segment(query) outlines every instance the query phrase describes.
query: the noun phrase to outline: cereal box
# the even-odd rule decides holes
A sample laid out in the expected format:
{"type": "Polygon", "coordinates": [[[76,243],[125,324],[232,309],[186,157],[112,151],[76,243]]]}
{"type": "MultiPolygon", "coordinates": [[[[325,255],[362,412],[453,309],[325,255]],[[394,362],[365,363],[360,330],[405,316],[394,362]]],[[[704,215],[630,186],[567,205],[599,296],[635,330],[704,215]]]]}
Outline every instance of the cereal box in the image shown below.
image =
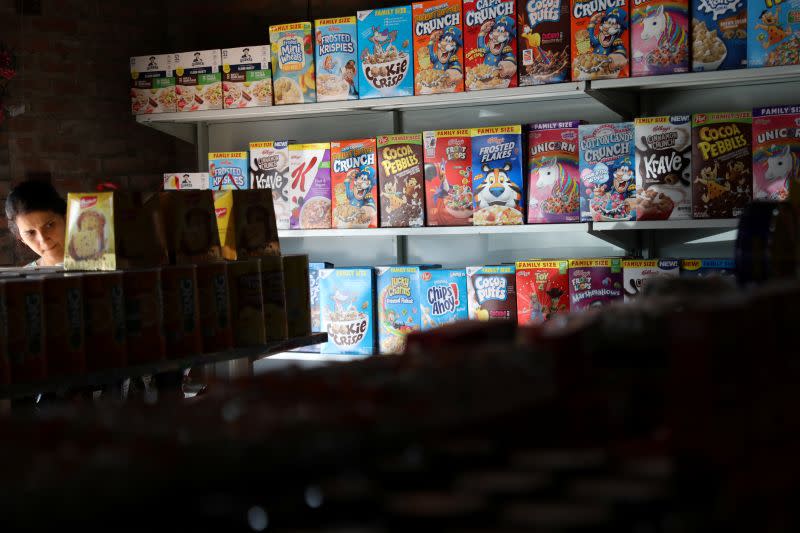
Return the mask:
{"type": "Polygon", "coordinates": [[[692,219],[691,200],[691,117],[687,115],[635,118],[636,174],[636,196],[634,203],[637,220],[692,219]]]}
{"type": "Polygon", "coordinates": [[[374,228],[378,225],[377,146],[375,138],[331,142],[332,226],[336,228],[374,228]]]}
{"type": "Polygon", "coordinates": [[[787,200],[791,181],[800,179],[800,106],[780,106],[755,109],[753,119],[753,152],[754,198],[769,200],[787,200]]]}
{"type": "Polygon", "coordinates": [[[273,201],[278,229],[289,229],[291,209],[289,198],[289,192],[290,174],[288,141],[272,141],[268,142],[250,142],[250,187],[257,189],[272,189],[273,201]]]}
{"type": "Polygon", "coordinates": [[[415,94],[424,94],[462,92],[464,89],[462,19],[462,9],[461,0],[431,0],[413,3],[415,94]]]}
{"type": "Polygon", "coordinates": [[[209,155],[209,185],[211,190],[242,190],[250,188],[249,177],[249,162],[247,152],[211,152],[209,155]]]}
{"type": "Polygon", "coordinates": [[[421,270],[419,266],[393,266],[389,267],[376,267],[377,283],[377,316],[379,325],[378,334],[380,354],[395,354],[402,353],[405,348],[406,337],[410,332],[421,330],[420,297],[421,270]]]}
{"type": "Polygon", "coordinates": [[[527,86],[569,81],[571,68],[570,55],[571,38],[570,0],[518,0],[518,27],[519,37],[518,41],[520,65],[519,70],[519,86],[527,86]]]}
{"type": "Polygon", "coordinates": [[[578,121],[566,122],[539,123],[532,125],[528,135],[528,223],[560,223],[580,221],[580,203],[578,157],[578,121]]]}
{"type": "Polygon", "coordinates": [[[623,301],[623,280],[622,260],[618,258],[610,259],[569,259],[569,280],[570,310],[575,311],[607,305],[616,301],[623,301]]]}
{"type": "Polygon", "coordinates": [[[289,194],[291,210],[290,221],[290,229],[322,229],[331,227],[331,192],[330,169],[330,143],[317,143],[317,144],[289,145],[289,157],[291,181],[289,187],[289,194]]]}
{"type": "Polygon", "coordinates": [[[469,319],[468,306],[467,278],[465,269],[444,270],[434,269],[421,272],[421,288],[420,305],[422,330],[431,329],[448,324],[469,319]]]}
{"type": "Polygon", "coordinates": [[[172,358],[200,354],[202,350],[202,336],[198,303],[196,265],[165,266],[161,271],[161,277],[163,301],[164,325],[167,358],[172,358]]]}
{"type": "Polygon", "coordinates": [[[629,40],[630,9],[628,0],[572,0],[571,20],[572,24],[572,80],[587,80],[630,77],[629,59],[630,55],[629,40]]]}
{"type": "Polygon", "coordinates": [[[117,269],[115,234],[113,221],[114,209],[113,193],[109,192],[84,194],[76,193],[69,193],[67,201],[67,220],[66,251],[64,265],[66,270],[113,270],[117,269]]]}
{"type": "Polygon", "coordinates": [[[200,263],[222,259],[222,255],[215,213],[213,193],[207,190],[199,191],[163,192],[160,196],[160,214],[165,234],[171,264],[200,263]]]}
{"type": "Polygon", "coordinates": [[[472,185],[472,140],[469,129],[449,130],[427,131],[423,133],[427,226],[451,226],[472,225],[473,204],[472,185]]]}
{"type": "Polygon", "coordinates": [[[692,139],[693,143],[692,164],[692,202],[694,218],[730,218],[740,216],[746,206],[752,199],[752,188],[753,184],[751,143],[752,123],[752,113],[748,112],[695,114],[692,120],[692,139]]]}
{"type": "Polygon", "coordinates": [[[634,142],[634,123],[619,123],[613,124],[579,125],[579,164],[581,180],[581,221],[606,221],[635,220],[635,211],[632,204],[635,195],[636,185],[634,170],[635,147],[634,142]]]}
{"type": "Polygon", "coordinates": [[[260,258],[261,283],[263,294],[265,334],[267,341],[285,340],[288,336],[287,304],[286,299],[284,269],[282,256],[265,256],[260,258]]]}
{"type": "Polygon", "coordinates": [[[358,44],[356,16],[324,19],[315,21],[316,49],[316,70],[317,102],[354,99],[358,99],[359,95],[358,56],[358,44]]]}
{"type": "Polygon", "coordinates": [[[520,125],[500,127],[476,128],[470,130],[472,141],[472,180],[474,203],[473,225],[523,225],[524,192],[523,153],[520,125]]]}
{"type": "Polygon", "coordinates": [[[247,260],[234,261],[228,264],[228,277],[229,281],[231,320],[233,327],[234,347],[246,347],[266,344],[262,280],[259,259],[249,259],[247,260]]]}
{"type": "Polygon", "coordinates": [[[203,353],[211,353],[230,349],[233,345],[233,332],[231,317],[228,263],[224,262],[197,264],[198,299],[203,340],[203,353]]]}
{"type": "Polygon", "coordinates": [[[486,266],[466,267],[469,319],[474,320],[487,321],[502,320],[517,321],[517,303],[515,265],[486,266]]]}
{"type": "Polygon", "coordinates": [[[243,259],[249,257],[274,256],[280,255],[280,245],[277,232],[271,194],[266,190],[255,189],[242,191],[221,191],[214,194],[214,204],[223,257],[228,260],[243,259]]]}
{"type": "Polygon", "coordinates": [[[718,277],[731,283],[736,284],[736,268],[735,261],[731,259],[683,259],[680,265],[680,277],[695,278],[714,277],[718,277]]]}
{"type": "Polygon", "coordinates": [[[234,108],[272,106],[272,82],[270,50],[269,45],[257,45],[248,47],[225,49],[221,50],[222,60],[223,104],[225,109],[234,108]]]}
{"type": "Polygon", "coordinates": [[[464,23],[465,85],[467,90],[471,91],[487,89],[514,87],[518,86],[517,71],[517,49],[516,0],[463,0],[464,23]]]}
{"type": "Polygon", "coordinates": [[[283,256],[284,281],[286,298],[286,313],[288,325],[289,338],[311,335],[311,328],[309,284],[309,266],[308,255],[300,254],[283,256]]]}
{"type": "Polygon", "coordinates": [[[411,5],[397,7],[358,11],[357,18],[359,57],[359,90],[361,99],[413,95],[414,91],[414,63],[412,59],[413,48],[412,39],[412,14],[411,5]]]}
{"type": "Polygon", "coordinates": [[[800,64],[800,0],[747,0],[747,24],[749,29],[747,47],[747,67],[764,67],[800,64]]]}
{"type": "Polygon", "coordinates": [[[381,135],[377,140],[381,222],[381,227],[420,227],[424,225],[424,183],[422,141],[420,134],[381,135]]]}
{"type": "MultiPolygon", "coordinates": [[[[83,303],[83,283],[81,274],[54,274],[44,278],[43,289],[43,300],[46,325],[46,334],[47,372],[50,377],[65,375],[77,375],[86,373],[84,325],[85,315],[83,303]]],[[[3,344],[8,337],[4,337],[3,344]]]]}
{"type": "Polygon", "coordinates": [[[375,339],[376,334],[374,309],[375,283],[373,268],[345,268],[323,269],[319,271],[320,291],[321,329],[328,334],[328,341],[322,345],[322,354],[333,354],[372,355],[376,350],[375,339]]]}
{"type": "Polygon", "coordinates": [[[271,50],[274,100],[276,105],[316,102],[316,87],[312,29],[310,21],[269,27],[271,50]]]}
{"type": "Polygon", "coordinates": [[[124,293],[128,359],[128,364],[139,364],[166,359],[166,341],[164,325],[163,295],[160,268],[126,270],[123,275],[123,289],[124,293]]]}
{"type": "Polygon", "coordinates": [[[537,324],[552,319],[555,314],[569,312],[570,306],[569,295],[568,260],[538,260],[516,262],[517,317],[519,325],[537,324]]]}
{"type": "Polygon", "coordinates": [[[223,101],[221,75],[221,57],[220,50],[206,50],[173,54],[172,64],[175,70],[176,82],[175,90],[177,111],[182,112],[223,109],[223,101]]]}
{"type": "Polygon", "coordinates": [[[209,190],[209,173],[168,173],[163,175],[163,188],[165,191],[170,190],[209,190]]]}
{"type": "Polygon", "coordinates": [[[679,266],[680,261],[672,259],[650,259],[646,260],[640,259],[632,259],[622,261],[624,284],[624,301],[629,301],[637,297],[641,294],[646,294],[648,285],[652,280],[667,277],[678,277],[680,272],[679,266]]]}
{"type": "Polygon", "coordinates": [[[747,66],[748,31],[747,0],[692,0],[692,70],[696,72],[722,70],[743,68],[747,66]]]}
{"type": "MultiPolygon", "coordinates": [[[[309,296],[311,319],[311,332],[322,332],[320,302],[320,271],[323,269],[332,269],[334,265],[325,261],[320,263],[309,263],[308,267],[309,277],[308,275],[309,296]]],[[[296,351],[302,351],[319,353],[323,344],[318,344],[297,349],[296,351]]]]}
{"type": "Polygon", "coordinates": [[[131,101],[131,110],[134,115],[176,112],[175,80],[171,54],[130,57],[131,87],[130,93],[131,101]]]}
{"type": "Polygon", "coordinates": [[[632,58],[631,63],[631,76],[645,76],[689,72],[689,0],[633,0],[631,35],[632,58]]]}
{"type": "MultiPolygon", "coordinates": [[[[4,282],[7,308],[7,327],[8,337],[3,339],[7,345],[11,383],[27,384],[44,379],[47,374],[46,353],[48,329],[46,324],[43,282],[42,278],[27,278],[9,279],[4,282]]],[[[123,348],[125,347],[123,330],[123,348]]]]}
{"type": "MultiPolygon", "coordinates": [[[[124,294],[123,272],[103,272],[83,275],[83,293],[85,316],[85,331],[86,365],[89,372],[125,366],[127,362],[127,335],[126,304],[124,294]]],[[[10,321],[10,330],[14,329],[10,321]]],[[[6,289],[8,294],[8,283],[6,289]]]]}

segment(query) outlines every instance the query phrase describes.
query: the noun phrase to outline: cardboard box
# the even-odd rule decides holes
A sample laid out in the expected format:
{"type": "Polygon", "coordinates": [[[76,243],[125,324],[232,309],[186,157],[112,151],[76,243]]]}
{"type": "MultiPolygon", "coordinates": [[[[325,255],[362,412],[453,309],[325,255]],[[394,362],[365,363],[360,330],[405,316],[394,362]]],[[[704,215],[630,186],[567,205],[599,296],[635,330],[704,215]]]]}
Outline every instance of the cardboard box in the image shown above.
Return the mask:
{"type": "Polygon", "coordinates": [[[225,49],[221,50],[222,60],[223,105],[225,109],[271,106],[273,99],[270,49],[269,45],[258,45],[246,47],[225,49]]]}
{"type": "Polygon", "coordinates": [[[753,68],[800,64],[800,1],[796,0],[781,1],[767,0],[747,0],[747,66],[753,68]]]}
{"type": "Polygon", "coordinates": [[[518,28],[519,68],[519,86],[528,86],[569,81],[571,66],[570,56],[571,36],[570,0],[542,0],[536,1],[518,0],[519,24],[518,28]]]}
{"type": "Polygon", "coordinates": [[[470,91],[514,87],[518,86],[517,54],[516,0],[499,0],[488,2],[481,0],[463,0],[464,21],[465,79],[466,90],[470,91]]]}
{"type": "Polygon", "coordinates": [[[178,173],[166,173],[163,177],[163,188],[165,191],[170,190],[209,190],[209,173],[178,173]]]}
{"type": "Polygon", "coordinates": [[[568,260],[538,260],[534,261],[521,261],[516,263],[517,316],[519,325],[537,324],[553,319],[555,315],[569,312],[570,308],[568,268],[568,260]]]}
{"type": "Polygon", "coordinates": [[[317,100],[321,102],[354,99],[358,99],[359,92],[357,20],[355,16],[315,20],[315,27],[316,42],[315,47],[317,100]]]}
{"type": "Polygon", "coordinates": [[[467,277],[465,269],[433,269],[421,272],[421,294],[420,298],[421,330],[427,330],[469,319],[468,306],[467,277]]]}
{"type": "Polygon", "coordinates": [[[289,156],[290,172],[293,178],[290,187],[291,208],[290,225],[291,229],[325,229],[331,227],[331,185],[330,162],[330,143],[315,143],[313,144],[289,145],[289,156]]]}
{"type": "Polygon", "coordinates": [[[198,300],[196,269],[196,265],[180,265],[161,268],[161,276],[163,303],[164,323],[167,357],[173,359],[202,353],[202,336],[198,300]]]}
{"type": "Polygon", "coordinates": [[[622,260],[624,283],[624,301],[628,302],[636,298],[642,294],[646,294],[649,283],[656,279],[668,277],[678,277],[680,273],[680,261],[672,259],[651,259],[647,260],[639,259],[622,260]]]}
{"type": "Polygon", "coordinates": [[[633,202],[636,193],[634,123],[579,125],[579,165],[581,180],[581,221],[610,221],[635,220],[636,213],[633,202]]]}
{"type": "Polygon", "coordinates": [[[230,349],[233,345],[233,332],[231,316],[230,294],[227,263],[224,262],[197,264],[197,276],[198,300],[204,353],[213,353],[230,349]]]}
{"type": "Polygon", "coordinates": [[[271,189],[276,217],[277,229],[290,229],[291,204],[289,199],[290,189],[289,141],[270,141],[268,142],[250,142],[250,187],[256,189],[271,189]]]}
{"type": "Polygon", "coordinates": [[[464,56],[461,0],[430,0],[423,2],[416,2],[412,4],[413,21],[415,94],[451,93],[464,91],[464,56]]]}
{"type": "Polygon", "coordinates": [[[228,264],[231,318],[233,329],[234,347],[248,347],[266,344],[266,338],[261,268],[261,262],[257,259],[246,259],[232,262],[228,264]]]}
{"type": "Polygon", "coordinates": [[[284,283],[286,298],[286,312],[289,338],[301,337],[310,335],[312,331],[310,303],[309,270],[308,255],[284,255],[283,260],[284,283]]]}
{"type": "Polygon", "coordinates": [[[417,134],[380,135],[377,139],[379,184],[380,195],[381,227],[422,227],[424,223],[424,179],[422,145],[421,135],[417,134]]]}
{"type": "Polygon", "coordinates": [[[800,178],[800,105],[757,108],[753,110],[752,140],[753,144],[754,199],[761,200],[782,201],[788,199],[790,186],[795,179],[795,185],[800,178]]]}
{"type": "Polygon", "coordinates": [[[578,121],[533,124],[528,134],[528,215],[527,220],[528,224],[580,222],[580,180],[578,162],[579,157],[578,140],[578,121]]]}
{"type": "Polygon", "coordinates": [[[128,360],[130,364],[141,364],[166,359],[166,341],[164,323],[164,304],[160,268],[143,269],[130,270],[123,272],[123,285],[125,300],[125,312],[128,360]]]}
{"type": "Polygon", "coordinates": [[[345,141],[335,141],[331,143],[331,174],[332,228],[373,228],[378,226],[378,201],[377,146],[374,138],[345,141]]]}
{"type": "Polygon", "coordinates": [[[474,128],[470,130],[472,141],[472,182],[474,201],[473,223],[477,226],[486,225],[523,225],[524,207],[523,151],[520,125],[502,127],[474,128]]]}
{"type": "Polygon", "coordinates": [[[718,0],[712,3],[705,0],[691,0],[692,18],[692,70],[696,72],[735,69],[747,67],[748,57],[748,3],[740,0],[718,0]]]}
{"type": "Polygon", "coordinates": [[[414,95],[414,72],[412,30],[412,10],[410,5],[395,7],[358,11],[357,19],[359,58],[359,81],[360,99],[364,99],[414,95]]]}
{"type": "Polygon", "coordinates": [[[170,263],[177,264],[203,263],[222,259],[222,253],[215,213],[214,198],[212,191],[172,191],[161,193],[160,206],[170,263]]]}
{"type": "Polygon", "coordinates": [[[373,268],[368,267],[345,268],[323,269],[319,271],[320,291],[321,326],[323,331],[328,333],[328,340],[322,347],[322,354],[372,355],[376,349],[375,307],[375,280],[373,268]]]}
{"type": "Polygon", "coordinates": [[[221,191],[214,194],[214,201],[217,224],[223,256],[227,260],[243,259],[249,257],[280,256],[280,245],[276,225],[271,192],[267,190],[249,190],[247,191],[221,191]]]}
{"type": "Polygon", "coordinates": [[[260,258],[261,264],[261,276],[263,295],[265,332],[267,341],[277,341],[288,338],[287,307],[283,261],[281,256],[265,256],[260,258]]]}
{"type": "Polygon", "coordinates": [[[176,112],[175,76],[171,60],[172,56],[168,54],[160,55],[130,57],[131,87],[131,110],[133,115],[165,113],[176,112]]]}
{"type": "Polygon", "coordinates": [[[428,226],[455,226],[472,225],[473,207],[472,180],[472,140],[469,129],[446,130],[428,131],[423,133],[425,185],[426,197],[426,218],[428,226]]]}
{"type": "Polygon", "coordinates": [[[578,311],[594,307],[609,305],[614,302],[623,301],[623,280],[622,260],[618,258],[604,259],[569,259],[569,281],[570,311],[578,311]]]}
{"type": "Polygon", "coordinates": [[[297,23],[269,26],[269,33],[272,50],[272,61],[274,101],[276,105],[316,102],[316,89],[313,40],[311,22],[301,22],[297,23]]]}
{"type": "Polygon", "coordinates": [[[398,354],[404,352],[406,337],[409,333],[421,330],[421,268],[417,266],[386,266],[376,267],[377,283],[377,312],[379,325],[378,334],[379,349],[381,354],[398,354]]]}
{"type": "Polygon", "coordinates": [[[690,40],[689,27],[690,16],[689,11],[689,0],[634,0],[632,9],[631,40],[631,76],[646,76],[689,72],[689,44],[690,40]]]}
{"type": "Polygon", "coordinates": [[[571,0],[572,44],[571,48],[572,62],[572,81],[617,78],[625,78],[630,76],[630,2],[626,0],[611,0],[607,2],[598,2],[594,0],[571,0]]]}
{"type": "Polygon", "coordinates": [[[505,320],[517,322],[517,302],[515,265],[500,265],[498,266],[474,266],[466,268],[467,281],[469,318],[473,320],[486,321],[505,320]]]}
{"type": "Polygon", "coordinates": [[[178,112],[185,112],[222,109],[223,105],[221,74],[221,55],[220,50],[204,50],[173,54],[172,64],[175,70],[176,82],[176,107],[178,112]]]}
{"type": "Polygon", "coordinates": [[[210,182],[208,187],[212,190],[242,190],[251,188],[249,180],[249,161],[247,152],[212,152],[208,154],[209,160],[209,176],[210,182]]]}

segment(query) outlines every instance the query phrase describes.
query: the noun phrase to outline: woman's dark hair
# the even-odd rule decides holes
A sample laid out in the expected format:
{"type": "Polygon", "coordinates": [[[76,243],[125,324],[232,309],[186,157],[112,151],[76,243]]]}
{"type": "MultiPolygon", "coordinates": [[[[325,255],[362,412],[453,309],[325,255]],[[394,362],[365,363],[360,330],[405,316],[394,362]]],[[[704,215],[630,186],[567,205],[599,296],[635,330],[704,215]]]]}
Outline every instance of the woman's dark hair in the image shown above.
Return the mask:
{"type": "Polygon", "coordinates": [[[66,202],[50,183],[39,181],[27,181],[18,185],[11,191],[6,200],[5,211],[9,229],[18,236],[18,230],[15,222],[18,215],[39,211],[50,211],[66,217],[67,206],[66,202]]]}

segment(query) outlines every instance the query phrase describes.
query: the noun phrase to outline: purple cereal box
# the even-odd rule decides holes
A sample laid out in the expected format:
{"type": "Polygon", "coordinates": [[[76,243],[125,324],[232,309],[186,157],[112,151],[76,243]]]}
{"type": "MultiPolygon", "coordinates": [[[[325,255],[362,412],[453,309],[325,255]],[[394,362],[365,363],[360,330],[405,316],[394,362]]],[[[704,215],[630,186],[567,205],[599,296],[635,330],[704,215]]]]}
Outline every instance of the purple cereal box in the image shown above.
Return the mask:
{"type": "Polygon", "coordinates": [[[578,121],[568,122],[541,123],[532,125],[528,135],[528,167],[529,171],[528,194],[528,223],[557,223],[578,222],[580,218],[580,206],[578,156],[578,121]]]}
{"type": "Polygon", "coordinates": [[[800,105],[758,108],[754,110],[752,127],[753,157],[754,198],[758,200],[786,200],[789,194],[790,182],[800,180],[800,105]]]}
{"type": "Polygon", "coordinates": [[[569,259],[569,279],[570,311],[578,311],[594,307],[604,306],[617,301],[623,301],[623,277],[622,260],[618,258],[608,258],[604,259],[569,259]]]}
{"type": "Polygon", "coordinates": [[[632,59],[631,64],[631,75],[635,77],[689,72],[689,0],[633,0],[631,36],[632,59]]]}
{"type": "Polygon", "coordinates": [[[634,135],[634,123],[627,122],[579,126],[579,143],[580,149],[579,162],[581,185],[581,221],[614,221],[635,220],[635,210],[632,204],[635,198],[636,186],[634,167],[635,154],[634,135]]]}

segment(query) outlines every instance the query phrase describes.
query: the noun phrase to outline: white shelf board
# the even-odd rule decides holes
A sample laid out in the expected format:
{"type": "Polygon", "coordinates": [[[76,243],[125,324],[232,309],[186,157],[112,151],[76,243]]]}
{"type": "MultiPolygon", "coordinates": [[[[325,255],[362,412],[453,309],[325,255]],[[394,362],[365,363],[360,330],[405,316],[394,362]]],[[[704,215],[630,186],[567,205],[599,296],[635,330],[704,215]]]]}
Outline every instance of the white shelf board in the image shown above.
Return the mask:
{"type": "Polygon", "coordinates": [[[690,73],[643,77],[590,81],[590,90],[614,90],[625,91],[635,90],[640,91],[674,89],[695,89],[721,87],[733,87],[747,85],[772,85],[776,83],[800,82],[800,65],[785,66],[690,73]]]}
{"type": "Polygon", "coordinates": [[[288,230],[279,230],[279,238],[302,238],[311,237],[315,238],[338,237],[361,237],[365,238],[376,237],[413,236],[421,237],[438,236],[471,235],[552,233],[586,233],[589,228],[588,223],[573,223],[571,224],[548,224],[505,226],[471,226],[447,227],[395,228],[349,229],[288,230]]]}
{"type": "Polygon", "coordinates": [[[736,229],[739,223],[739,219],[734,218],[732,219],[701,219],[679,220],[655,221],[631,221],[609,222],[596,222],[592,223],[592,230],[597,231],[640,230],[697,230],[720,229],[736,229]]]}

